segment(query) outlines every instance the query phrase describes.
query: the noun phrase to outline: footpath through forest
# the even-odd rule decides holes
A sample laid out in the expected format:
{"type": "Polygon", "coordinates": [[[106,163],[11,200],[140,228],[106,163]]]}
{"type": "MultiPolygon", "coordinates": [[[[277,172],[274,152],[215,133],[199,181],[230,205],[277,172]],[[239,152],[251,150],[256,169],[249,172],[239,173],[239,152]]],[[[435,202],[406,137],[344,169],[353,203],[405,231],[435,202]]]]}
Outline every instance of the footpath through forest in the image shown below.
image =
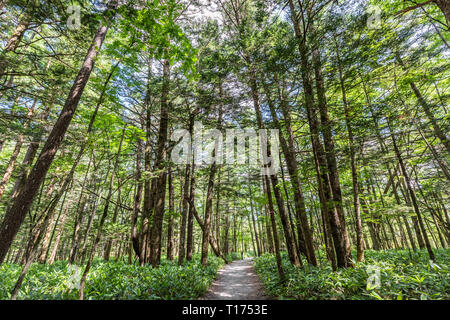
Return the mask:
{"type": "Polygon", "coordinates": [[[265,291],[261,282],[253,267],[253,261],[250,257],[243,260],[235,261],[225,266],[225,267],[218,271],[218,276],[206,294],[200,299],[205,300],[265,300],[270,299],[265,295],[265,291]]]}

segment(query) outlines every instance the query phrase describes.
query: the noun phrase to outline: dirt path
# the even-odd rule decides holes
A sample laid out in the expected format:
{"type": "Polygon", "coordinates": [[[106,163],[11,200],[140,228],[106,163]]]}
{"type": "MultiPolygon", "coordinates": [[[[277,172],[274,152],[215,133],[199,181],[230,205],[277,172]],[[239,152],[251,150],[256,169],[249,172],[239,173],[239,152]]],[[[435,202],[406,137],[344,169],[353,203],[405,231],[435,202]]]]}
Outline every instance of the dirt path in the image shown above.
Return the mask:
{"type": "Polygon", "coordinates": [[[209,290],[201,300],[265,300],[270,299],[265,294],[263,286],[259,278],[254,269],[252,258],[236,261],[235,261],[225,266],[225,267],[218,271],[218,276],[211,286],[209,290]]]}

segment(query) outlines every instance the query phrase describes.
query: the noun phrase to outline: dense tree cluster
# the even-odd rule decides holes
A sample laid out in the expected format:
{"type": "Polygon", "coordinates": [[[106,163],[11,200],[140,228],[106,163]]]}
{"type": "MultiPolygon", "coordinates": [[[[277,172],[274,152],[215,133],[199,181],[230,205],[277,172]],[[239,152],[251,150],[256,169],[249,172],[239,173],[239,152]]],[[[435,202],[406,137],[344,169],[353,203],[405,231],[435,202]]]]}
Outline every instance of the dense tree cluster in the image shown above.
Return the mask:
{"type": "MultiPolygon", "coordinates": [[[[14,298],[32,262],[52,264],[57,259],[83,266],[80,299],[93,260],[97,257],[159,267],[162,255],[181,264],[199,251],[202,264],[207,265],[209,251],[227,261],[230,252],[274,253],[280,278],[284,277],[281,251],[286,251],[291,265],[317,265],[322,253],[334,268],[349,268],[364,260],[364,249],[426,249],[431,260],[435,260],[434,248],[446,248],[450,242],[448,203],[450,143],[448,139],[449,57],[449,1],[301,0],[186,0],[78,1],[1,0],[0,97],[0,263],[22,264],[23,268],[12,294],[14,298]],[[179,141],[171,139],[178,128],[193,134],[198,121],[208,129],[279,129],[279,154],[264,154],[280,161],[280,171],[265,175],[252,165],[198,164],[191,156],[185,164],[174,163],[171,154],[179,141]]],[[[250,145],[236,152],[249,156],[250,145]]]]}

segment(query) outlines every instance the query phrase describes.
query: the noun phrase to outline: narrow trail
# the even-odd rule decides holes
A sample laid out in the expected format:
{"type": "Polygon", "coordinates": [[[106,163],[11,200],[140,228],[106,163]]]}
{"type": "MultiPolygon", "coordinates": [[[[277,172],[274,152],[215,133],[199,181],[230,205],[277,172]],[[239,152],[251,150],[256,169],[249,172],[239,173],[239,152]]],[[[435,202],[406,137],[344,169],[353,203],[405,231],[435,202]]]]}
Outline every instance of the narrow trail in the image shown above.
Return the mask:
{"type": "Polygon", "coordinates": [[[200,300],[267,300],[270,298],[265,295],[265,291],[261,282],[253,267],[253,261],[250,257],[243,260],[235,261],[225,266],[225,267],[218,271],[218,276],[206,294],[200,300]]]}

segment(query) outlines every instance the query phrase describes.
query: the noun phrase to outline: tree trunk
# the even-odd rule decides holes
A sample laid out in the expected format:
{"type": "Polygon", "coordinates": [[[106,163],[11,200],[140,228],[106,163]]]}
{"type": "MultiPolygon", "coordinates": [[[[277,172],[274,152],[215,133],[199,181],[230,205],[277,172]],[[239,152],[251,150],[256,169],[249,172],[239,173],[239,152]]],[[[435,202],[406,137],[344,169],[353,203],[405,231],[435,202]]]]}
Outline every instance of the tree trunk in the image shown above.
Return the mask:
{"type": "Polygon", "coordinates": [[[276,258],[278,272],[281,282],[285,282],[285,277],[280,251],[280,246],[279,242],[275,216],[273,208],[273,202],[271,192],[267,191],[270,186],[269,178],[266,175],[263,180],[263,191],[267,194],[268,200],[268,204],[270,220],[271,225],[272,229],[272,234],[274,246],[274,250],[276,258]]]}
{"type": "MultiPolygon", "coordinates": [[[[278,179],[276,175],[271,173],[270,179],[277,204],[282,223],[284,233],[289,256],[291,263],[295,265],[299,266],[301,262],[295,249],[295,246],[289,225],[284,202],[278,184],[278,179]]],[[[250,56],[246,53],[246,61],[249,68],[249,85],[251,90],[253,103],[258,125],[258,129],[263,129],[263,123],[259,99],[259,94],[256,79],[256,74],[255,67],[251,61],[250,56]]],[[[271,156],[270,151],[270,145],[266,136],[266,145],[261,147],[261,150],[267,150],[267,154],[263,154],[263,159],[270,159],[271,156]]],[[[270,184],[268,184],[266,190],[268,196],[270,192],[270,184]]],[[[268,171],[265,176],[267,177],[268,171]]]]}
{"type": "Polygon", "coordinates": [[[87,275],[92,265],[96,250],[102,236],[104,223],[105,223],[108,213],[114,185],[115,178],[118,171],[120,154],[121,154],[122,146],[126,130],[126,126],[124,126],[118,150],[115,159],[114,167],[111,176],[109,183],[108,193],[105,200],[105,204],[103,212],[98,225],[97,233],[92,246],[88,261],[86,265],[82,276],[80,282],[79,297],[80,301],[84,299],[84,289],[87,275]]]}
{"type": "Polygon", "coordinates": [[[169,190],[169,210],[167,238],[167,259],[171,261],[173,261],[174,257],[174,215],[175,213],[174,196],[173,173],[171,168],[169,168],[168,180],[169,190]]]}
{"type": "Polygon", "coordinates": [[[253,198],[252,191],[250,183],[250,176],[248,180],[248,186],[250,199],[250,206],[251,210],[250,212],[253,230],[253,232],[255,236],[256,248],[258,257],[259,256],[261,256],[262,252],[259,241],[257,229],[256,227],[255,216],[254,208],[253,203],[253,198]]]}
{"type": "MultiPolygon", "coordinates": [[[[308,60],[308,49],[305,43],[306,39],[301,30],[294,5],[293,0],[289,0],[289,5],[291,13],[291,19],[293,23],[295,35],[297,39],[300,56],[301,68],[305,99],[305,106],[307,110],[309,124],[310,124],[311,137],[316,160],[316,171],[318,176],[319,190],[323,211],[329,218],[336,255],[337,267],[342,267],[346,268],[351,266],[351,256],[348,245],[348,237],[345,228],[342,224],[343,220],[342,214],[342,210],[338,211],[339,208],[335,208],[334,202],[340,198],[339,190],[336,179],[337,175],[333,167],[333,155],[332,140],[330,140],[329,131],[325,130],[324,135],[327,133],[327,140],[328,146],[326,158],[320,142],[318,127],[319,129],[314,102],[314,95],[311,77],[311,69],[308,60]],[[328,182],[332,187],[333,191],[333,201],[331,201],[331,193],[328,186],[328,182]],[[333,174],[333,179],[328,180],[327,173],[333,174]],[[333,170],[326,168],[328,161],[333,170]]],[[[315,67],[317,79],[316,83],[318,86],[319,101],[322,116],[326,116],[326,105],[324,105],[324,97],[322,87],[322,79],[320,71],[317,53],[315,53],[315,67]]],[[[328,125],[326,117],[323,117],[323,124],[328,125]]],[[[342,203],[337,201],[336,206],[342,203]]]]}
{"type": "MultiPolygon", "coordinates": [[[[215,174],[217,170],[217,166],[215,161],[210,167],[210,172],[208,182],[205,209],[204,225],[203,230],[201,256],[201,261],[202,265],[206,266],[207,264],[209,240],[212,235],[210,235],[212,208],[214,185],[215,174]]],[[[215,157],[215,151],[212,156],[215,157]]]]}
{"type": "MultiPolygon", "coordinates": [[[[314,251],[311,231],[307,219],[305,201],[303,194],[300,180],[298,174],[298,167],[295,155],[295,149],[290,116],[286,104],[286,102],[280,93],[280,105],[283,113],[285,126],[288,136],[288,143],[281,133],[279,137],[283,153],[285,157],[289,175],[294,192],[294,203],[296,211],[296,215],[298,235],[299,246],[301,250],[307,258],[309,263],[317,267],[317,262],[314,251]]],[[[266,92],[266,94],[272,117],[276,127],[280,128],[279,120],[274,107],[273,102],[270,98],[270,93],[266,84],[263,82],[266,92]]]]}
{"type": "MultiPolygon", "coordinates": [[[[225,256],[224,256],[213,235],[210,235],[208,239],[211,246],[215,255],[223,259],[225,263],[228,263],[228,261],[225,256]]],[[[191,202],[189,207],[192,207],[192,211],[193,215],[197,221],[201,228],[203,233],[204,233],[205,225],[203,221],[201,219],[197,211],[196,212],[195,204],[191,202]]]]}
{"type": "MultiPolygon", "coordinates": [[[[28,177],[29,173],[35,157],[39,148],[41,139],[43,134],[43,130],[39,127],[39,132],[34,136],[28,147],[25,155],[21,165],[22,167],[21,171],[15,183],[11,197],[11,200],[15,198],[19,192],[24,186],[28,177]]],[[[49,106],[41,115],[41,121],[47,121],[50,111],[49,106]]]]}
{"type": "Polygon", "coordinates": [[[163,64],[163,84],[161,96],[160,123],[157,147],[157,154],[154,169],[159,172],[156,182],[154,213],[152,223],[150,241],[150,262],[154,268],[160,265],[160,253],[162,237],[163,218],[165,205],[166,184],[167,176],[164,160],[166,157],[166,147],[168,132],[169,103],[168,98],[169,90],[170,65],[168,60],[165,60],[163,64]]]}
{"type": "Polygon", "coordinates": [[[434,261],[435,257],[430,244],[425,228],[420,210],[417,201],[416,196],[411,184],[410,179],[405,166],[396,142],[392,128],[390,124],[390,120],[388,118],[388,123],[390,131],[391,138],[393,143],[393,147],[406,183],[407,188],[409,192],[411,199],[417,218],[422,234],[430,259],[434,261]]]}
{"type": "MultiPolygon", "coordinates": [[[[422,95],[420,91],[417,87],[415,83],[411,81],[410,86],[412,90],[423,110],[433,127],[434,133],[439,139],[449,153],[450,153],[450,143],[447,138],[446,134],[442,130],[438,124],[436,120],[429,104],[422,95]]],[[[403,70],[407,70],[405,65],[398,52],[396,52],[395,55],[397,61],[403,70]]],[[[449,6],[447,4],[447,9],[449,6]]]]}
{"type": "MultiPolygon", "coordinates": [[[[6,189],[8,183],[14,170],[16,165],[17,159],[21,150],[24,140],[24,136],[21,132],[17,138],[16,144],[7,166],[4,174],[0,182],[0,198],[2,197],[6,189]]],[[[37,100],[34,100],[33,105],[29,110],[27,115],[27,119],[24,125],[24,130],[29,126],[34,110],[37,100]]],[[[19,98],[18,96],[16,103],[18,102],[19,98]]]]}
{"type": "Polygon", "coordinates": [[[313,59],[317,91],[318,99],[318,103],[321,121],[321,125],[324,142],[326,160],[327,160],[329,180],[332,191],[333,200],[339,219],[340,229],[345,251],[346,267],[352,266],[350,244],[346,227],[344,211],[342,203],[342,197],[336,158],[332,133],[331,122],[329,118],[323,78],[322,73],[322,67],[318,50],[317,49],[313,51],[313,59]]]}
{"type": "Polygon", "coordinates": [[[192,259],[194,243],[193,239],[194,225],[194,219],[195,201],[194,203],[195,197],[195,171],[196,167],[194,161],[192,164],[191,179],[190,186],[189,203],[189,207],[188,222],[187,231],[186,254],[186,260],[191,261],[192,259]]]}
{"type": "Polygon", "coordinates": [[[131,231],[131,236],[132,246],[135,253],[139,259],[139,264],[142,265],[143,263],[143,255],[142,257],[137,230],[137,225],[140,208],[141,203],[143,186],[142,177],[141,167],[142,155],[142,140],[138,138],[137,144],[136,167],[136,176],[137,186],[136,193],[134,199],[133,211],[131,231]]]}
{"type": "Polygon", "coordinates": [[[440,9],[443,13],[446,20],[447,25],[450,26],[450,2],[447,0],[436,0],[435,2],[440,9]]]}
{"type": "Polygon", "coordinates": [[[55,260],[61,238],[64,228],[68,212],[68,207],[66,207],[66,208],[61,218],[61,219],[58,230],[54,245],[48,261],[48,264],[53,264],[53,263],[55,260]]]}
{"type": "Polygon", "coordinates": [[[356,161],[354,142],[353,130],[351,122],[350,112],[346,94],[344,79],[339,52],[339,48],[336,48],[339,72],[339,77],[342,94],[343,105],[344,105],[345,118],[349,140],[350,157],[352,176],[353,198],[354,212],[356,221],[356,225],[355,227],[356,231],[357,257],[357,261],[360,262],[364,261],[364,248],[363,235],[361,216],[359,192],[358,175],[358,171],[356,161]]]}
{"type": "Polygon", "coordinates": [[[186,250],[185,246],[186,240],[186,227],[188,215],[189,205],[189,184],[191,167],[190,162],[186,164],[185,172],[185,176],[182,199],[181,222],[180,226],[179,239],[178,262],[179,265],[182,265],[186,254],[186,250]]]}
{"type": "MultiPolygon", "coordinates": [[[[114,224],[116,223],[119,209],[119,207],[121,200],[121,188],[122,184],[119,183],[118,193],[115,207],[113,217],[111,222],[114,224]]],[[[106,244],[105,243],[104,256],[104,260],[109,261],[112,247],[113,241],[113,239],[112,238],[108,238],[106,244]]]]}

